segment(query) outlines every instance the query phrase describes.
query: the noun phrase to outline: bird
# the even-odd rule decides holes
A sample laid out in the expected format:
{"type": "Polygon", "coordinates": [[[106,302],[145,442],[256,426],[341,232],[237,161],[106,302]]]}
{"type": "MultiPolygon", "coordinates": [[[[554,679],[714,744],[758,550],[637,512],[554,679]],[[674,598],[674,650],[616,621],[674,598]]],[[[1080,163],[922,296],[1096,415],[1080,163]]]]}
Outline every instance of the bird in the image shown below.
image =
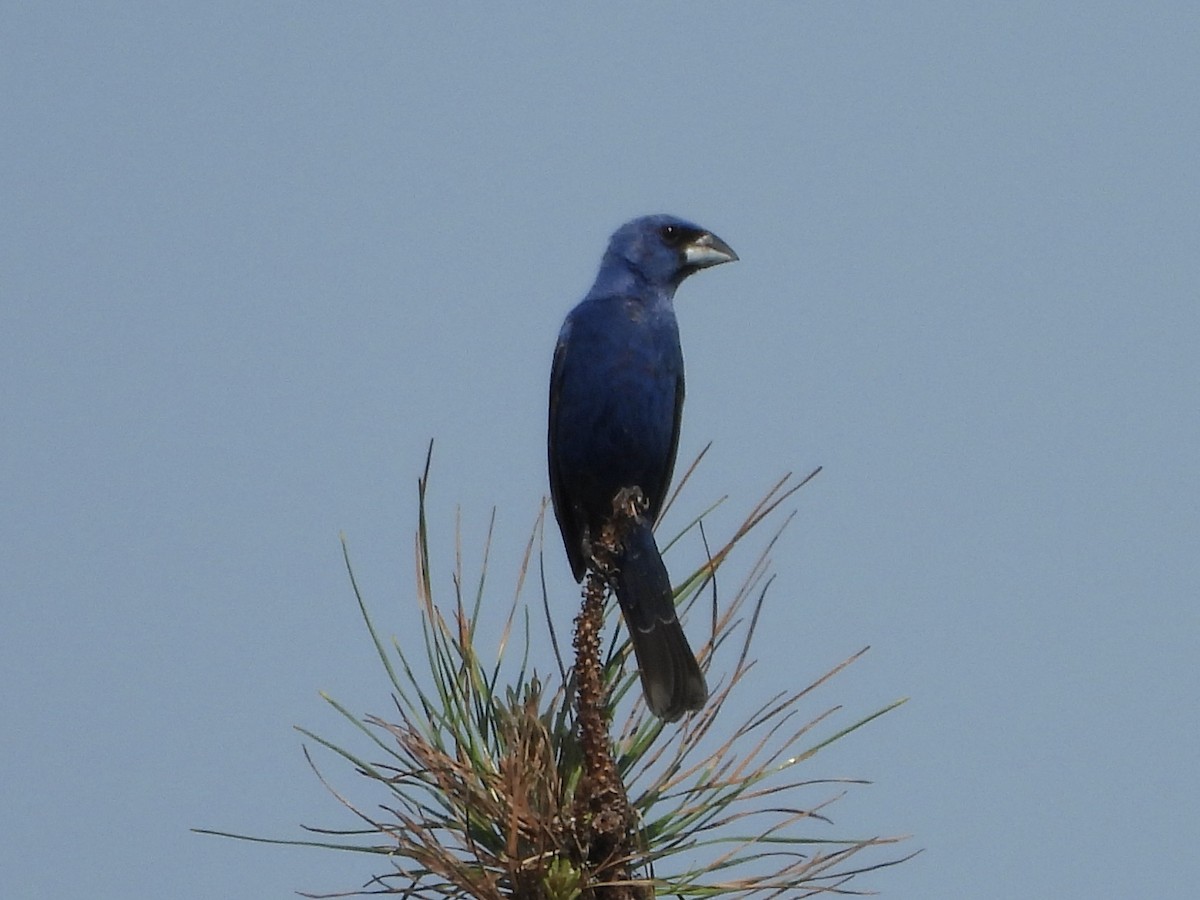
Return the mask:
{"type": "Polygon", "coordinates": [[[613,516],[613,501],[623,491],[639,491],[644,508],[634,516],[617,551],[612,582],[630,636],[648,710],[668,723],[703,707],[709,696],[705,678],[677,618],[671,582],[652,532],[671,480],[679,439],[685,388],[683,359],[673,301],[677,289],[689,274],[739,258],[729,245],[710,231],[671,215],[649,215],[629,221],[612,234],[592,288],[565,318],[555,346],[549,389],[548,462],[552,503],[573,575],[581,582],[588,569],[597,570],[592,548],[605,522],[613,516]]]}

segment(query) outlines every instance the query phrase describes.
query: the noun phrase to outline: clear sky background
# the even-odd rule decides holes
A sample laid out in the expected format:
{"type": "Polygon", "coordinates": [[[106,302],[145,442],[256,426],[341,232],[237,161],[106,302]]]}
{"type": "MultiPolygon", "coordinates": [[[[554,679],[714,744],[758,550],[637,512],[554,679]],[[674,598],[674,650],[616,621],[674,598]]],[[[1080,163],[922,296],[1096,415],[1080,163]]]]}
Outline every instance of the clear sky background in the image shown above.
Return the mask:
{"type": "MultiPolygon", "coordinates": [[[[835,806],[825,836],[912,833],[916,860],[862,880],[892,898],[1185,898],[1200,884],[1200,663],[1200,8],[1194,3],[801,3],[765,5],[59,4],[6,4],[0,44],[0,891],[5,898],[263,898],[356,887],[378,869],[374,858],[251,845],[190,833],[196,825],[296,838],[300,824],[349,824],[306,767],[294,724],[353,738],[316,692],[326,689],[359,713],[388,711],[388,687],[362,627],[340,561],[340,530],[384,630],[412,637],[415,486],[429,438],[437,438],[431,494],[439,587],[449,596],[456,506],[471,568],[495,505],[492,595],[505,605],[544,493],[544,394],[560,319],[589,286],[609,232],[633,215],[670,210],[715,230],[743,259],[688,281],[677,300],[689,380],[680,459],[714,443],[673,524],[729,492],[712,530],[727,529],[777,475],[824,465],[773,558],[778,575],[757,647],[761,690],[800,686],[865,644],[874,649],[822,695],[856,716],[905,695],[912,701],[812,760],[810,775],[870,778],[835,806]]],[[[575,590],[555,534],[547,534],[547,578],[566,622],[575,590]]],[[[667,558],[677,571],[701,552],[689,542],[667,558]]],[[[330,761],[335,784],[355,778],[330,761]]]]}

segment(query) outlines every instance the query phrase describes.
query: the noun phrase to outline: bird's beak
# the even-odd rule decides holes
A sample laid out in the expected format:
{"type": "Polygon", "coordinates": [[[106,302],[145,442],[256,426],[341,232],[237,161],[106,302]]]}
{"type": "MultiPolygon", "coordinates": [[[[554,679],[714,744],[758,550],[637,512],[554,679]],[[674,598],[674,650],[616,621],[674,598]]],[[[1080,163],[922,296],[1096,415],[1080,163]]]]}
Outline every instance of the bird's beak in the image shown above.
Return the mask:
{"type": "Polygon", "coordinates": [[[685,261],[688,266],[700,269],[738,260],[738,256],[729,245],[712,233],[705,232],[685,246],[684,253],[685,261]]]}

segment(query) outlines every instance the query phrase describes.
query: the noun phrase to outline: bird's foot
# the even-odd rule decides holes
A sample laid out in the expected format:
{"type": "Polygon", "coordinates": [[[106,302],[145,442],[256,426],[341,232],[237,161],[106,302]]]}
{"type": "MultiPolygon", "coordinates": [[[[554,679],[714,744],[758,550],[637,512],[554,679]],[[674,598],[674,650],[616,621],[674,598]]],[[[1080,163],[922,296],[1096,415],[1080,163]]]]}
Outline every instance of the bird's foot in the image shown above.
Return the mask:
{"type": "Polygon", "coordinates": [[[621,488],[612,500],[613,515],[605,520],[598,535],[588,537],[587,551],[594,570],[610,580],[616,573],[617,560],[621,557],[625,535],[637,523],[648,508],[649,502],[638,486],[621,488]]]}
{"type": "Polygon", "coordinates": [[[613,508],[614,518],[619,519],[623,518],[635,520],[649,508],[649,501],[637,485],[630,487],[625,487],[618,491],[613,500],[613,508]]]}

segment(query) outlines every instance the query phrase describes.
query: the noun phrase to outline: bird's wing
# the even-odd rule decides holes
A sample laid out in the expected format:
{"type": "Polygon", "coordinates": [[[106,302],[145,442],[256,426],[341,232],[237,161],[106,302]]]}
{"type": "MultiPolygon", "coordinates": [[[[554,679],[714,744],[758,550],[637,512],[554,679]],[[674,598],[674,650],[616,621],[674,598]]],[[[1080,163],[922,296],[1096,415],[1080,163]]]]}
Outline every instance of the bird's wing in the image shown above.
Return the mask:
{"type": "Polygon", "coordinates": [[[669,449],[657,495],[650,498],[649,519],[656,522],[664,504],[669,492],[676,458],[681,427],[682,415],[685,393],[685,380],[683,370],[681,366],[676,379],[675,390],[673,423],[669,449]]]}
{"type": "Polygon", "coordinates": [[[566,324],[560,334],[553,357],[549,391],[548,460],[548,467],[552,501],[556,518],[559,524],[571,568],[576,580],[582,580],[586,569],[586,562],[583,555],[580,527],[567,498],[559,463],[559,456],[557,450],[558,408],[569,334],[570,324],[566,324]]]}

